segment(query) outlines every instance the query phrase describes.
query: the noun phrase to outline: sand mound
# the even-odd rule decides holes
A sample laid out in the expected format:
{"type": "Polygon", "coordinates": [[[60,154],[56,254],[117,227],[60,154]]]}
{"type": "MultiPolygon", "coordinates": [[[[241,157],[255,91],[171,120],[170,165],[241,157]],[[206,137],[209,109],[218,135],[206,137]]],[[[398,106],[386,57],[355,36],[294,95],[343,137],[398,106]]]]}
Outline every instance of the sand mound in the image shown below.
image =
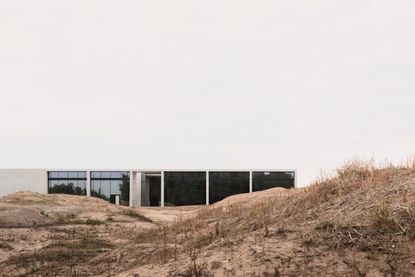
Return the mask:
{"type": "MultiPolygon", "coordinates": [[[[117,217],[121,220],[128,220],[129,217],[134,217],[135,212],[130,208],[122,206],[117,206],[99,198],[82,196],[59,194],[42,194],[30,192],[17,192],[0,198],[0,227],[29,227],[72,222],[72,223],[85,221],[90,218],[101,220],[105,220],[112,215],[117,217]]],[[[135,217],[139,218],[138,213],[135,217]]]]}
{"type": "Polygon", "coordinates": [[[37,209],[33,209],[24,207],[6,206],[0,206],[0,227],[4,228],[5,227],[18,227],[37,226],[50,224],[54,222],[54,220],[41,214],[37,209]]]}
{"type": "Polygon", "coordinates": [[[294,189],[276,188],[272,188],[267,190],[250,193],[240,194],[231,196],[224,199],[212,205],[212,207],[225,207],[236,204],[248,205],[258,203],[256,202],[266,201],[273,198],[281,198],[289,196],[295,194],[303,192],[303,189],[294,189]]]}

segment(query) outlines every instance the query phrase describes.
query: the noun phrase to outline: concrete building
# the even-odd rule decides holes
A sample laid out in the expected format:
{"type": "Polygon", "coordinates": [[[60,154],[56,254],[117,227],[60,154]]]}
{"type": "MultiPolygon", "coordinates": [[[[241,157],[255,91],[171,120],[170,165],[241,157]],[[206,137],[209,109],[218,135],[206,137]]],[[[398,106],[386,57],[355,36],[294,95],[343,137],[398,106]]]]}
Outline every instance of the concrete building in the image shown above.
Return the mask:
{"type": "Polygon", "coordinates": [[[98,197],[115,204],[124,205],[132,207],[157,206],[208,205],[217,202],[228,196],[241,193],[248,193],[276,187],[292,188],[296,187],[296,170],[290,170],[177,170],[143,170],[121,169],[115,170],[87,169],[0,169],[0,196],[4,196],[10,193],[21,191],[29,191],[41,193],[62,193],[98,197]]]}

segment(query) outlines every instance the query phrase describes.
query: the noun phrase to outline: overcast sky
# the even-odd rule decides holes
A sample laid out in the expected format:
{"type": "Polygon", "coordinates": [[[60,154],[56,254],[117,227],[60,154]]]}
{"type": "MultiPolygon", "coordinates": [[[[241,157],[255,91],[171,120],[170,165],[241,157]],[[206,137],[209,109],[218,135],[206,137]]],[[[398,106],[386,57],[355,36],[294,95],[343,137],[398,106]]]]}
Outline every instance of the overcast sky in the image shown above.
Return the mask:
{"type": "Polygon", "coordinates": [[[1,0],[0,5],[0,167],[111,168],[292,168],[298,169],[299,185],[308,185],[322,170],[328,172],[354,156],[399,162],[415,152],[415,1],[360,0],[356,1],[313,0],[293,1],[247,1],[243,0],[175,1],[166,0],[126,1],[31,1],[1,0]]]}

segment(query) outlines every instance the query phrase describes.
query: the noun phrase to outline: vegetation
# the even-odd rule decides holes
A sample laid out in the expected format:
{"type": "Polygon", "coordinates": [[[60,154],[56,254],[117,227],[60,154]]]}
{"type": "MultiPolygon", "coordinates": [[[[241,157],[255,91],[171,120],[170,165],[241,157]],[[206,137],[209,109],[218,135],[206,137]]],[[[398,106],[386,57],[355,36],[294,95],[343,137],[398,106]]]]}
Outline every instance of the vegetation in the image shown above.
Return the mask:
{"type": "MultiPolygon", "coordinates": [[[[353,276],[379,275],[390,276],[415,276],[415,165],[413,161],[404,166],[392,166],[376,167],[370,162],[353,161],[338,170],[334,176],[326,176],[305,189],[289,191],[284,194],[235,202],[220,202],[212,206],[199,208],[197,213],[169,224],[156,224],[133,209],[124,209],[118,213],[106,213],[112,215],[105,221],[87,219],[86,224],[70,227],[77,219],[68,215],[62,217],[63,224],[48,229],[52,242],[38,250],[19,254],[2,263],[0,267],[14,273],[13,266],[21,275],[50,273],[57,275],[116,275],[122,271],[137,272],[145,276],[210,276],[214,275],[291,276],[299,275],[316,276],[322,275],[353,276]],[[137,228],[132,224],[145,221],[147,228],[137,228]],[[133,225],[122,225],[118,218],[124,216],[126,222],[133,225]],[[104,224],[113,221],[113,217],[118,219],[114,224],[104,224]]],[[[2,248],[8,249],[9,242],[4,239],[2,248]]]]}

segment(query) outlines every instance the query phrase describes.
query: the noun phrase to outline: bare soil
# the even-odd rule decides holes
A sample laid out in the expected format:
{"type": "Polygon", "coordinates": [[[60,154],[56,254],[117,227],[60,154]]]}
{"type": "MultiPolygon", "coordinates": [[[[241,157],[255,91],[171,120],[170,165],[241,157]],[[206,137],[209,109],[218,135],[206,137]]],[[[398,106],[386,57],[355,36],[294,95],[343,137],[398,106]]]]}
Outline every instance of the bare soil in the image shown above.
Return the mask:
{"type": "Polygon", "coordinates": [[[278,188],[250,194],[235,195],[208,207],[127,208],[112,205],[100,199],[65,195],[43,195],[25,192],[13,194],[0,199],[0,273],[5,276],[415,276],[415,165],[411,163],[405,166],[377,168],[370,164],[355,161],[340,168],[335,176],[320,180],[306,189],[287,190],[278,188]]]}

